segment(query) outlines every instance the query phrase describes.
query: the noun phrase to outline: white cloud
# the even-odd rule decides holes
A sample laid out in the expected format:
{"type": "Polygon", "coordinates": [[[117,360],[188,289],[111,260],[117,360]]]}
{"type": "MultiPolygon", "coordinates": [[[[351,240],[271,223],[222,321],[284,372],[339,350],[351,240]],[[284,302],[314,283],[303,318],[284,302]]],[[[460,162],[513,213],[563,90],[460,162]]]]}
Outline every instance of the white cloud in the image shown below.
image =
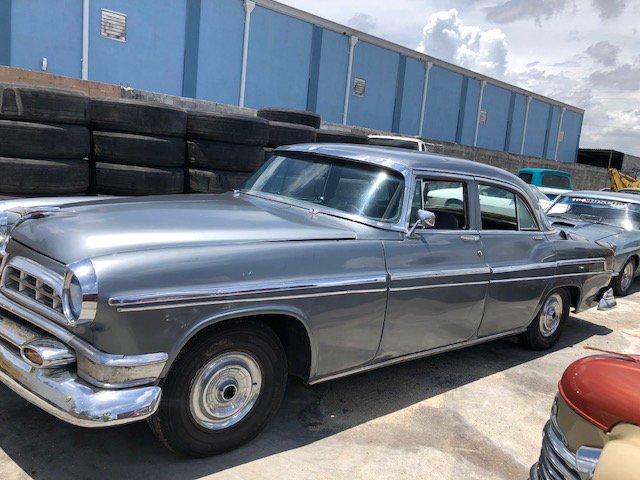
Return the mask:
{"type": "Polygon", "coordinates": [[[618,60],[618,56],[620,52],[620,48],[612,44],[608,41],[601,41],[588,47],[585,52],[597,62],[605,66],[611,67],[616,65],[618,60]]]}
{"type": "Polygon", "coordinates": [[[362,12],[358,12],[349,19],[347,23],[351,27],[366,33],[372,33],[376,26],[376,21],[374,17],[366,13],[362,12]]]}
{"type": "Polygon", "coordinates": [[[569,0],[507,0],[498,4],[484,8],[486,19],[490,22],[500,24],[504,24],[522,20],[533,19],[540,24],[543,19],[547,19],[565,10],[572,2],[569,0]]]}
{"type": "Polygon", "coordinates": [[[477,70],[488,75],[501,76],[505,74],[507,62],[507,44],[505,34],[499,29],[484,30],[477,26],[467,26],[459,17],[459,13],[455,8],[447,11],[441,11],[430,15],[423,31],[423,39],[418,46],[417,50],[443,60],[458,64],[470,69],[477,70]]]}
{"type": "Polygon", "coordinates": [[[628,4],[626,0],[592,0],[594,7],[598,10],[599,14],[602,19],[607,20],[620,16],[628,4]]]}

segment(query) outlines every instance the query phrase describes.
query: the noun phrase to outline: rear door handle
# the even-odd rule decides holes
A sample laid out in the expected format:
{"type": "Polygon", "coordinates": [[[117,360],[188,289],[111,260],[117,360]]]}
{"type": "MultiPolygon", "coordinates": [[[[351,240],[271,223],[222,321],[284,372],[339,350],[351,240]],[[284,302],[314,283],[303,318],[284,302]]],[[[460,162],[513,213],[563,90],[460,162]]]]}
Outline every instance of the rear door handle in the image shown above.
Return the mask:
{"type": "Polygon", "coordinates": [[[478,242],[480,239],[480,237],[475,235],[463,235],[459,238],[463,241],[468,242],[478,242]]]}

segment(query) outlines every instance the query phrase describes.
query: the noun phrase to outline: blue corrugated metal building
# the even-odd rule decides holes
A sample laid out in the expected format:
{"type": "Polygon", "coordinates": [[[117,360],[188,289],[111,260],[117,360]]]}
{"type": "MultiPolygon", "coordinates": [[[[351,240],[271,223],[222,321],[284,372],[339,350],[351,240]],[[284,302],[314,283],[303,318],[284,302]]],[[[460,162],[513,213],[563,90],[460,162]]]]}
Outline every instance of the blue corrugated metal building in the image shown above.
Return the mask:
{"type": "Polygon", "coordinates": [[[318,111],[326,121],[366,127],[575,163],[584,112],[580,109],[504,83],[270,0],[0,0],[0,64],[110,83],[128,85],[140,89],[250,107],[278,106],[318,111]]]}

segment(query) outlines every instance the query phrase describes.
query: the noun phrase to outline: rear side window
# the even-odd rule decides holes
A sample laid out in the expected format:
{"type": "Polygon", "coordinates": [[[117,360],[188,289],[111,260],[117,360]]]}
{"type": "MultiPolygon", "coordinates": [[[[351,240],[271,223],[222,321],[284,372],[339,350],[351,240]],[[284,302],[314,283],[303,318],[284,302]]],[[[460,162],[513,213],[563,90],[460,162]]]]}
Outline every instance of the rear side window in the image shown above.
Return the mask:
{"type": "Polygon", "coordinates": [[[467,191],[466,184],[462,182],[424,179],[417,179],[416,187],[414,194],[410,221],[412,225],[417,219],[417,213],[419,209],[427,210],[433,212],[436,217],[436,221],[435,225],[431,230],[464,230],[468,229],[467,207],[467,191]]]}
{"type": "Polygon", "coordinates": [[[520,179],[522,179],[525,183],[530,184],[532,183],[533,179],[533,175],[530,173],[521,173],[518,175],[520,179]]]}
{"type": "Polygon", "coordinates": [[[542,186],[550,188],[555,188],[562,189],[571,190],[571,183],[570,178],[563,176],[552,174],[543,174],[542,182],[542,186]]]}
{"type": "Polygon", "coordinates": [[[480,202],[482,230],[507,230],[518,231],[518,225],[516,203],[516,197],[514,193],[508,190],[493,186],[483,185],[478,185],[480,202]]]}

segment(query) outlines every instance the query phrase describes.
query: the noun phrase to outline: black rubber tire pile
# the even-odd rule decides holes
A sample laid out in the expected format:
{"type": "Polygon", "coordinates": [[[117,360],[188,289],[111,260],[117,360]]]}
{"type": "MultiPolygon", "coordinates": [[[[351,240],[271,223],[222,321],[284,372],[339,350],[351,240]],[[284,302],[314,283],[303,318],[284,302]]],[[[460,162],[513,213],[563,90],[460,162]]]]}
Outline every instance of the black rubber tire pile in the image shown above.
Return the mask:
{"type": "Polygon", "coordinates": [[[90,150],[89,118],[88,114],[89,98],[82,94],[47,88],[0,84],[0,196],[15,196],[75,195],[83,193],[87,190],[89,179],[89,167],[88,158],[90,150]]]}
{"type": "Polygon", "coordinates": [[[122,195],[141,195],[177,194],[185,192],[185,140],[187,117],[185,110],[161,104],[134,100],[106,98],[92,98],[90,104],[90,120],[92,129],[91,176],[91,191],[99,194],[122,195]]]}
{"type": "Polygon", "coordinates": [[[270,108],[259,110],[257,116],[218,112],[189,111],[155,102],[110,98],[91,98],[81,93],[45,87],[0,84],[0,197],[93,194],[122,195],[144,195],[192,193],[217,193],[237,189],[271,156],[274,148],[286,145],[321,142],[368,144],[368,136],[339,130],[320,129],[321,117],[315,113],[290,109],[270,108]]]}
{"type": "Polygon", "coordinates": [[[226,113],[190,111],[187,114],[187,152],[189,168],[189,191],[195,193],[218,193],[239,188],[264,162],[264,148],[269,138],[269,125],[267,121],[253,116],[226,113]]]}

